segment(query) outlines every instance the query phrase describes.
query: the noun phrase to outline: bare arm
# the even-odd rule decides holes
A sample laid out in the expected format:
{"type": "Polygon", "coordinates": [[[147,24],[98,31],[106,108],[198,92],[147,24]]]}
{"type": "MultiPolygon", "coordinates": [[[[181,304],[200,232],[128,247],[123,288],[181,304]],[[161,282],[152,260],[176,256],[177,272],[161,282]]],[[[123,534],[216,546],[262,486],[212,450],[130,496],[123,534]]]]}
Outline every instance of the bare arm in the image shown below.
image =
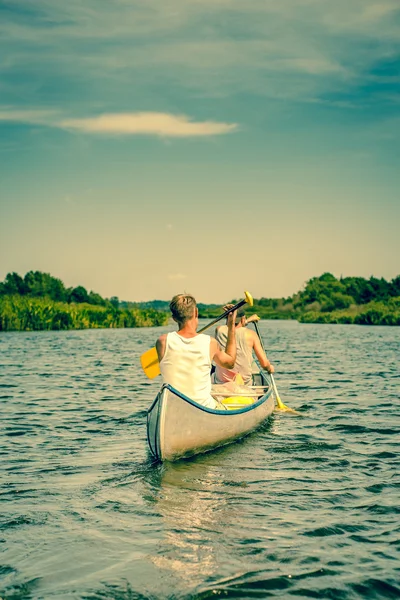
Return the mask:
{"type": "Polygon", "coordinates": [[[158,339],[156,343],[156,348],[159,362],[161,362],[162,358],[164,357],[165,351],[167,334],[162,334],[158,339]]]}
{"type": "Polygon", "coordinates": [[[246,319],[245,323],[246,325],[250,323],[259,321],[260,319],[261,318],[257,315],[255,314],[246,319]]]}
{"type": "Polygon", "coordinates": [[[225,350],[222,350],[215,339],[211,338],[210,350],[211,358],[215,363],[224,368],[232,369],[236,360],[236,348],[235,325],[236,311],[228,316],[228,335],[225,350]]]}
{"type": "Polygon", "coordinates": [[[265,352],[264,352],[257,334],[251,331],[253,339],[253,349],[260,364],[262,368],[266,370],[271,373],[274,373],[274,368],[272,364],[271,364],[266,356],[265,352]]]}

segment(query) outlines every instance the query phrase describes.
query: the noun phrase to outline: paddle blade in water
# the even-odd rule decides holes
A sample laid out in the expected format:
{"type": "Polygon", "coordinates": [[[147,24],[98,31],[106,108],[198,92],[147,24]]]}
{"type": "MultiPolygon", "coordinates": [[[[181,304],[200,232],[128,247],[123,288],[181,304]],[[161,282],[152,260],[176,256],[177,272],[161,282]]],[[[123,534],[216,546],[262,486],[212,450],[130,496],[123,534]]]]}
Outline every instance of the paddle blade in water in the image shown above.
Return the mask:
{"type": "Polygon", "coordinates": [[[160,368],[159,364],[157,351],[155,346],[144,353],[140,358],[141,365],[145,373],[148,378],[153,379],[160,374],[160,368]]]}
{"type": "Polygon", "coordinates": [[[276,406],[275,410],[280,410],[284,412],[288,412],[288,413],[299,416],[302,416],[302,414],[295,410],[287,406],[281,401],[280,397],[276,393],[276,406]]]}

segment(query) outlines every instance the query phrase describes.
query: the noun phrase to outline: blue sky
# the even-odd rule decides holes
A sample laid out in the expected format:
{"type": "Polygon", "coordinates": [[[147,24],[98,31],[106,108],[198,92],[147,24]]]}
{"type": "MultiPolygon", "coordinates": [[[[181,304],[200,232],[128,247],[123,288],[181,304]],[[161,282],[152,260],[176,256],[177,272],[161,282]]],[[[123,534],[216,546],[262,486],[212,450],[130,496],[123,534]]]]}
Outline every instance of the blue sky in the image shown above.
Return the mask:
{"type": "Polygon", "coordinates": [[[300,289],[306,280],[325,271],[346,275],[394,277],[399,274],[400,72],[400,6],[395,0],[254,0],[247,2],[232,0],[91,0],[62,2],[58,0],[0,0],[0,280],[10,271],[43,270],[61,278],[68,285],[82,284],[104,295],[132,300],[167,299],[184,289],[205,302],[225,302],[248,289],[256,297],[287,296],[300,289]]]}

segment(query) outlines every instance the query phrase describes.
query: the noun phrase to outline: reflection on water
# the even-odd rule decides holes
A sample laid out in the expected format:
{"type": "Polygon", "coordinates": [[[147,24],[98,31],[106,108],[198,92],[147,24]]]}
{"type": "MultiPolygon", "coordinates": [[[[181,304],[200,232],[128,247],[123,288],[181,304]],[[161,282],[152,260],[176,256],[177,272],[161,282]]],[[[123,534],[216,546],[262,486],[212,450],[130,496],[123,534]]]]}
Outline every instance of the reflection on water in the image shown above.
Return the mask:
{"type": "Polygon", "coordinates": [[[201,585],[204,576],[213,577],[220,571],[222,555],[226,553],[224,546],[224,531],[231,529],[234,524],[240,522],[243,512],[236,503],[237,492],[246,487],[247,483],[239,478],[236,470],[221,471],[218,466],[222,453],[225,460],[239,451],[242,444],[236,444],[219,450],[215,453],[176,463],[166,463],[157,472],[159,476],[157,481],[153,480],[154,502],[163,519],[164,538],[156,554],[151,559],[158,567],[174,571],[184,584],[201,585]],[[235,492],[229,491],[231,487],[235,492]]]}
{"type": "Polygon", "coordinates": [[[164,539],[160,549],[152,559],[158,567],[173,570],[187,584],[201,573],[208,576],[214,574],[217,567],[213,537],[218,534],[221,522],[225,522],[227,510],[227,498],[218,499],[215,493],[217,485],[211,469],[201,468],[199,474],[202,479],[201,490],[196,489],[196,481],[184,475],[188,468],[180,469],[169,465],[164,471],[160,478],[160,486],[157,496],[157,508],[163,517],[164,539]]]}
{"type": "Polygon", "coordinates": [[[1,334],[0,339],[1,453],[0,538],[3,560],[0,569],[0,596],[5,599],[74,598],[100,599],[165,598],[257,597],[398,598],[399,496],[399,329],[303,325],[295,323],[261,323],[270,357],[277,367],[276,378],[283,402],[303,412],[303,419],[277,413],[264,427],[244,440],[203,456],[171,464],[154,463],[146,447],[145,414],[158,389],[159,382],[146,380],[137,363],[140,354],[153,344],[159,330],[127,330],[1,334]]]}

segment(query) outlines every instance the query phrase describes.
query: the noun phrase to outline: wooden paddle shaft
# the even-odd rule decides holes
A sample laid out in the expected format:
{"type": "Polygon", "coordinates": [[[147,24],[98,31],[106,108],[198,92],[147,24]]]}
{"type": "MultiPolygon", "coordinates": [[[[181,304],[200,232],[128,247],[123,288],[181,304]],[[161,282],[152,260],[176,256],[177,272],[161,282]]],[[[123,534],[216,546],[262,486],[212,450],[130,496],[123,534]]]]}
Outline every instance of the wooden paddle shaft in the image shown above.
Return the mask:
{"type": "MultiPolygon", "coordinates": [[[[276,400],[278,408],[284,408],[284,409],[294,413],[297,411],[294,411],[288,407],[284,405],[280,398],[275,381],[273,374],[274,373],[269,373],[269,375],[276,400]]],[[[265,354],[267,354],[266,353],[262,338],[260,334],[257,322],[253,322],[256,331],[260,341],[263,350],[265,354]]]]}
{"type": "MultiPolygon", "coordinates": [[[[260,333],[257,322],[253,322],[255,329],[261,344],[261,346],[266,356],[266,352],[264,344],[261,336],[260,333]]],[[[275,395],[279,397],[274,378],[272,373],[269,373],[272,385],[275,395]]]]}
{"type": "Polygon", "coordinates": [[[243,299],[238,303],[231,308],[226,311],[212,321],[207,325],[199,330],[197,333],[201,333],[208,329],[231,313],[238,309],[247,303],[247,299],[243,299]]]}
{"type": "Polygon", "coordinates": [[[253,321],[253,326],[254,324],[255,329],[260,341],[261,345],[262,348],[265,354],[266,354],[265,348],[263,342],[262,337],[261,337],[257,322],[255,321],[253,321]]]}

